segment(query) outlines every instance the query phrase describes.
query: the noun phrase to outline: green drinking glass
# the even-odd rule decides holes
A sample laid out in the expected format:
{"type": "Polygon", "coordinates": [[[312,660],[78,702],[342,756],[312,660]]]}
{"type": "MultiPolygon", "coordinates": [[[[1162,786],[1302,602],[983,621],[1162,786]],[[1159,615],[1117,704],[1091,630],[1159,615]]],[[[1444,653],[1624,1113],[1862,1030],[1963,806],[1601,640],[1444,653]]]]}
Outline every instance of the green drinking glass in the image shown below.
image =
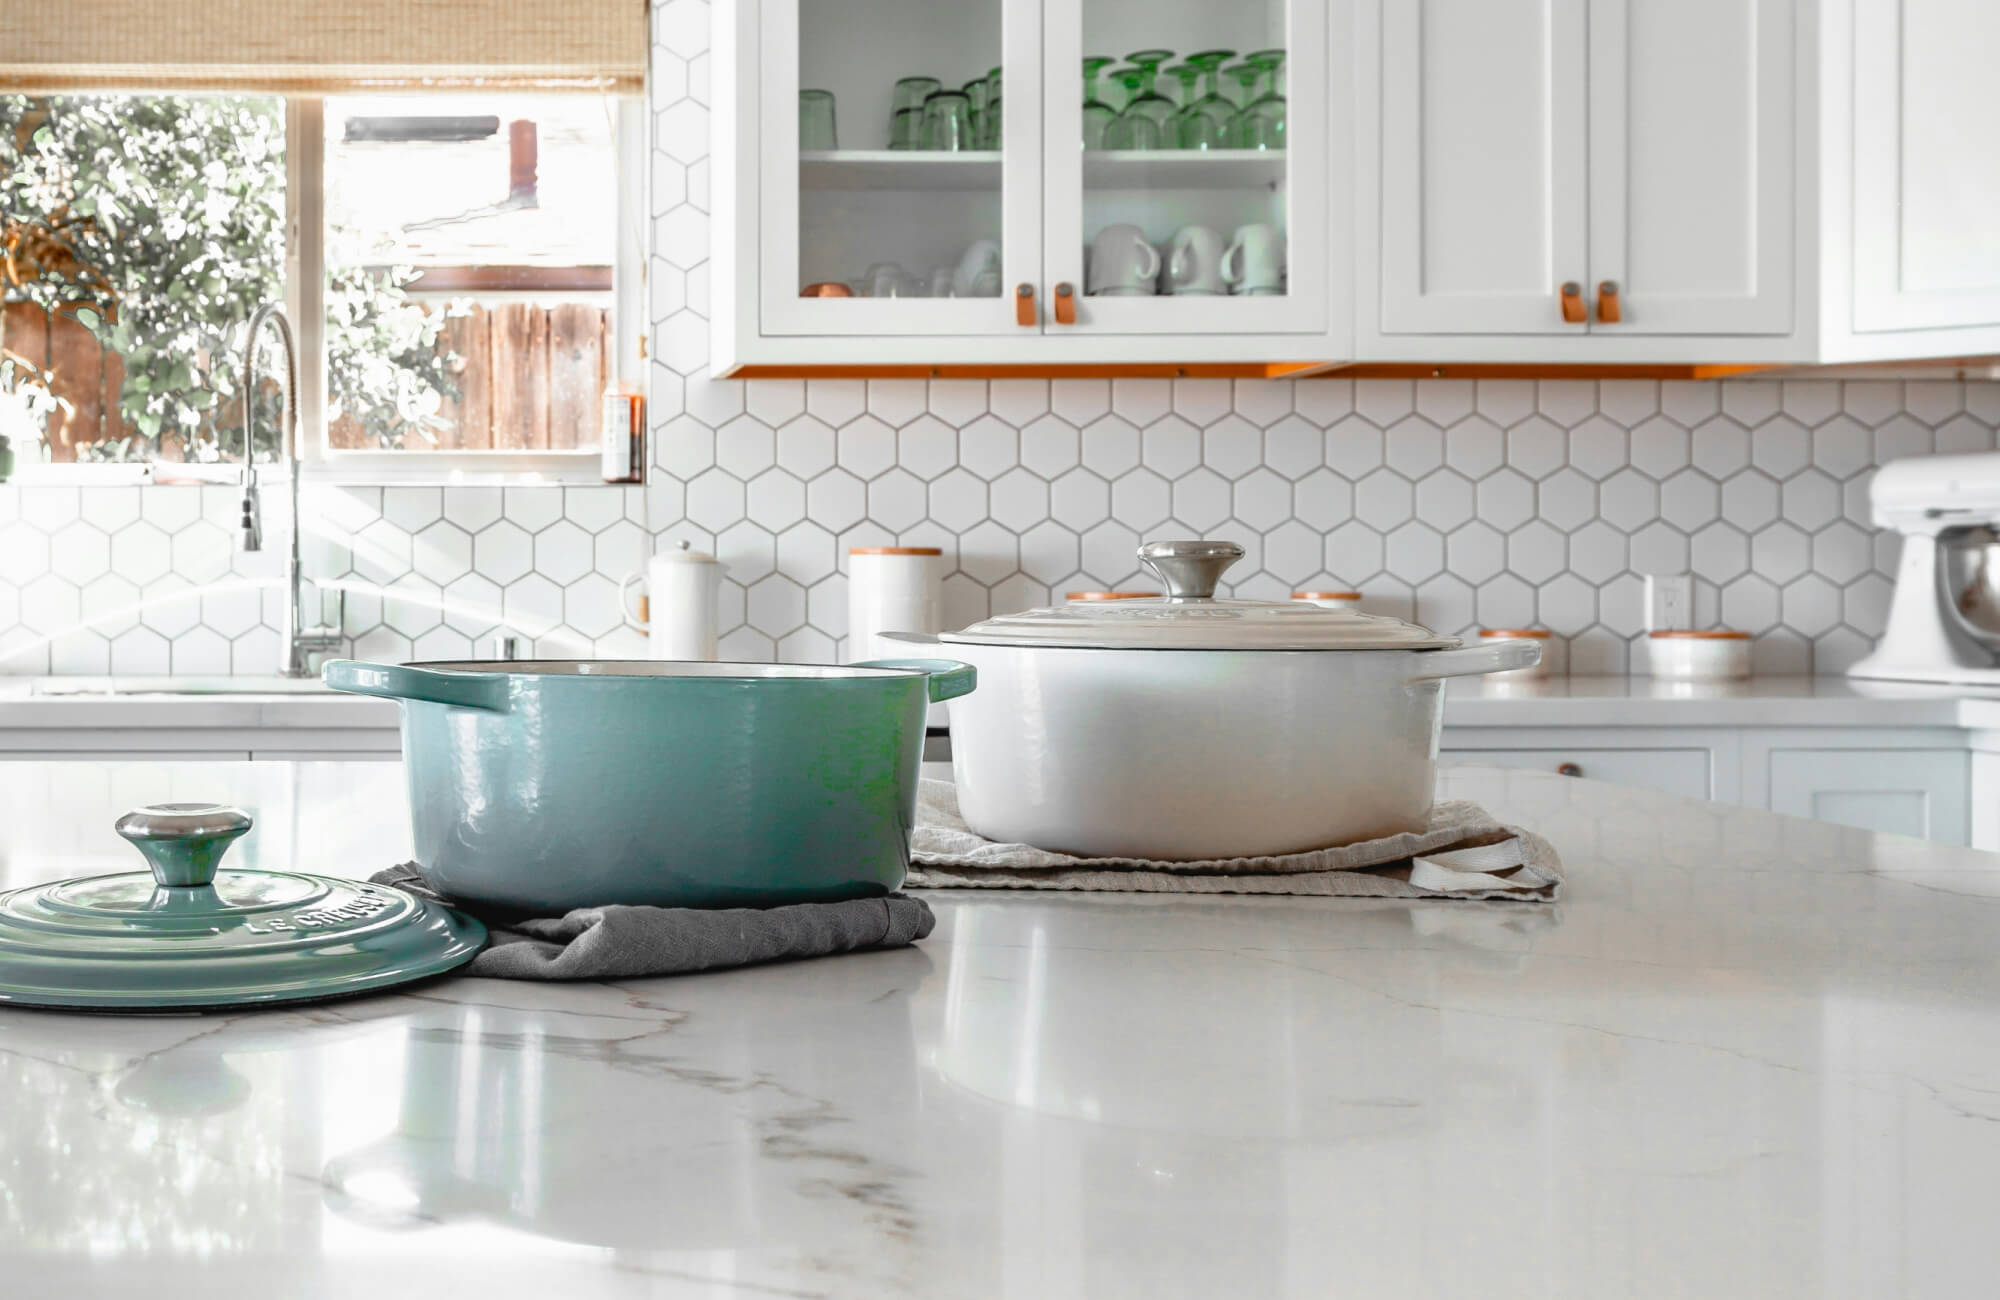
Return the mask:
{"type": "Polygon", "coordinates": [[[1082,61],[1084,92],[1082,108],[1082,130],[1083,148],[1087,150],[1103,150],[1107,129],[1117,118],[1117,110],[1099,98],[1099,73],[1116,61],[1103,56],[1087,56],[1082,61]]]}
{"type": "Polygon", "coordinates": [[[1286,102],[1281,93],[1279,78],[1285,55],[1283,50],[1263,50],[1245,56],[1245,62],[1261,75],[1261,93],[1243,108],[1234,121],[1235,145],[1240,148],[1263,150],[1283,150],[1286,146],[1286,102]]]}
{"type": "Polygon", "coordinates": [[[1229,147],[1232,123],[1237,113],[1237,107],[1221,93],[1221,67],[1235,52],[1224,50],[1213,50],[1191,55],[1181,69],[1184,83],[1188,80],[1187,69],[1203,78],[1205,92],[1196,97],[1190,83],[1183,107],[1176,116],[1175,125],[1179,147],[1183,149],[1208,150],[1229,147]]]}
{"type": "Polygon", "coordinates": [[[1176,148],[1177,142],[1172,122],[1177,109],[1172,100],[1154,90],[1157,64],[1151,66],[1137,65],[1117,70],[1113,75],[1115,80],[1126,88],[1128,96],[1126,106],[1106,133],[1106,149],[1159,150],[1176,148]]]}
{"type": "Polygon", "coordinates": [[[966,95],[970,108],[973,130],[975,139],[980,137],[984,128],[983,122],[986,109],[988,87],[986,78],[982,77],[964,84],[960,92],[966,95]]]}
{"type": "Polygon", "coordinates": [[[838,149],[835,119],[835,99],[831,92],[821,89],[804,89],[799,92],[799,147],[802,152],[832,151],[838,149]]]}

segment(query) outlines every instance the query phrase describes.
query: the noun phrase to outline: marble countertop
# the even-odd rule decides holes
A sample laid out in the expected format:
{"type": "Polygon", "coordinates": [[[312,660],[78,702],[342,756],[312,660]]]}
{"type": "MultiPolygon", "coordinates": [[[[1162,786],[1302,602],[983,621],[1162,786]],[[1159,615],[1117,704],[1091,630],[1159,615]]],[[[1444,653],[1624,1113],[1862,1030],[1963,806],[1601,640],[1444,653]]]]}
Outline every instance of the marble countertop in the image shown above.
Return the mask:
{"type": "MultiPolygon", "coordinates": [[[[1460,1297],[1962,1297],[1986,1293],[1999,1266],[2000,1081],[2000,857],[1536,773],[1466,768],[1444,785],[1550,837],[1567,859],[1572,888],[1558,906],[1340,900],[933,895],[939,929],[914,949],[665,980],[550,986],[450,978],[403,994],[234,1016],[127,1018],[0,1010],[0,1274],[11,1294],[672,1297],[1460,1297]]],[[[391,764],[0,764],[0,876],[8,885],[138,863],[109,827],[123,808],[158,799],[236,799],[260,816],[244,855],[265,865],[361,875],[407,850],[400,772],[391,764]]]]}
{"type": "MultiPolygon", "coordinates": [[[[1447,727],[1925,727],[2000,728],[2000,689],[1849,680],[1843,677],[1778,676],[1723,683],[1676,683],[1644,677],[1559,677],[1516,683],[1469,679],[1451,683],[1443,719],[1447,727]]],[[[397,728],[399,711],[393,702],[331,692],[316,682],[281,678],[0,678],[0,730],[81,727],[136,730],[148,729],[397,728]]]]}

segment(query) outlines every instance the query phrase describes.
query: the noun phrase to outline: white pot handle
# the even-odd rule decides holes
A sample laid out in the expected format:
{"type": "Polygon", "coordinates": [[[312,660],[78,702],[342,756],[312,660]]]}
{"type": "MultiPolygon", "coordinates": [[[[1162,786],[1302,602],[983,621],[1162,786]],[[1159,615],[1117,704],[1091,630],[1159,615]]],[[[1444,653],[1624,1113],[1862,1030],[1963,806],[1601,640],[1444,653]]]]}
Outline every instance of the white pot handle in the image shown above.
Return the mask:
{"type": "Polygon", "coordinates": [[[1418,655],[1419,670],[1412,673],[1410,680],[1421,681],[1472,675],[1480,675],[1530,667],[1541,661],[1542,647],[1538,641],[1525,638],[1493,641],[1455,649],[1423,652],[1418,655]]]}
{"type": "Polygon", "coordinates": [[[642,632],[649,631],[648,624],[635,616],[629,601],[630,588],[633,583],[641,580],[646,576],[643,570],[626,576],[619,584],[619,607],[621,615],[626,625],[642,632]]]}

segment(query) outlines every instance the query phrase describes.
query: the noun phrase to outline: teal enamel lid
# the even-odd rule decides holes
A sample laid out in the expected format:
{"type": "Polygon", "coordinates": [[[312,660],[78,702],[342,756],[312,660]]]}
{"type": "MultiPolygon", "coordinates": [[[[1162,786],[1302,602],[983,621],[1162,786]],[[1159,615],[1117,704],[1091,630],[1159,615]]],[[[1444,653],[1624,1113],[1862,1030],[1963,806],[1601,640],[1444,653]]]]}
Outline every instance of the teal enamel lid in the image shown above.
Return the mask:
{"type": "Polygon", "coordinates": [[[118,821],[117,830],[145,856],[152,870],[91,876],[24,888],[0,895],[0,1003],[76,1009],[165,1010],[316,1000],[373,991],[442,973],[469,962],[485,942],[485,927],[470,916],[399,890],[363,882],[281,871],[218,868],[228,845],[252,828],[252,819],[240,809],[208,804],[166,804],[137,810],[118,821]]]}

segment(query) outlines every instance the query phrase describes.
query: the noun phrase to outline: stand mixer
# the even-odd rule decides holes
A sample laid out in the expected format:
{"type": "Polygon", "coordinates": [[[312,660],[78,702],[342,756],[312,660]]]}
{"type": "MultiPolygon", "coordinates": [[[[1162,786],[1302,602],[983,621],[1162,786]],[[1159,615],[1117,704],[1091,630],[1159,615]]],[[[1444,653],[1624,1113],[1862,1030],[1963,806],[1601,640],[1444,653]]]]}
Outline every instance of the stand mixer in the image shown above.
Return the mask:
{"type": "Polygon", "coordinates": [[[1896,529],[1904,538],[1885,632],[1872,653],[1848,669],[1849,677],[2000,686],[2000,452],[1914,457],[1893,462],[1880,468],[1871,484],[1871,519],[1876,526],[1896,529]]]}

